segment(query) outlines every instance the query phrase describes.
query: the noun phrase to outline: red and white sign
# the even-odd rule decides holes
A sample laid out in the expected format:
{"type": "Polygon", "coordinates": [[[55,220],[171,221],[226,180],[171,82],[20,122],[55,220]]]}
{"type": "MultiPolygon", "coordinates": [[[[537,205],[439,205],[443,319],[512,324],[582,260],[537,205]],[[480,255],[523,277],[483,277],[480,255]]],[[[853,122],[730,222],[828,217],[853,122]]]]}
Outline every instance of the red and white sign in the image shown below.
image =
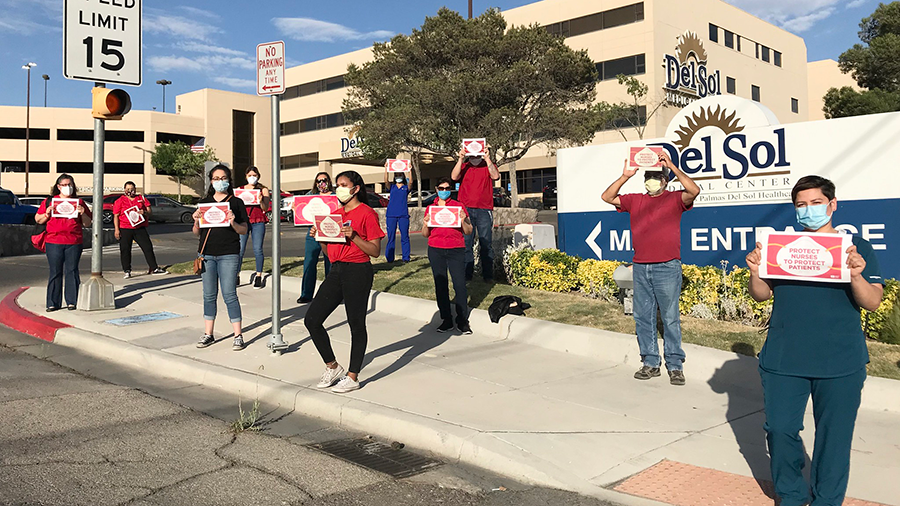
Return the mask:
{"type": "Polygon", "coordinates": [[[125,210],[124,213],[129,223],[133,228],[145,222],[146,221],[144,215],[140,212],[140,208],[136,205],[125,210]]]}
{"type": "Polygon", "coordinates": [[[315,224],[315,217],[329,215],[336,213],[341,207],[339,200],[335,195],[306,195],[304,196],[295,196],[293,200],[293,213],[295,226],[309,226],[315,224]]]}
{"type": "Polygon", "coordinates": [[[839,283],[850,283],[850,271],[846,264],[848,256],[846,251],[852,244],[851,235],[801,232],[770,232],[762,241],[763,246],[760,273],[760,278],[798,280],[839,283]]]}
{"type": "Polygon", "coordinates": [[[198,208],[201,212],[199,228],[207,228],[226,227],[230,226],[227,214],[230,208],[228,202],[219,202],[215,203],[202,203],[198,204],[198,208]]]}
{"type": "Polygon", "coordinates": [[[52,204],[54,208],[52,213],[52,217],[57,218],[78,218],[78,213],[77,209],[79,204],[79,199],[61,198],[52,198],[52,204]]]}
{"type": "Polygon", "coordinates": [[[428,212],[426,216],[426,225],[430,228],[457,228],[461,227],[465,214],[461,206],[439,206],[433,205],[428,208],[428,212]]]}
{"type": "Polygon", "coordinates": [[[411,168],[411,160],[403,159],[387,159],[386,166],[387,172],[410,172],[411,168]]]}
{"type": "Polygon", "coordinates": [[[649,146],[645,147],[630,147],[629,162],[629,168],[636,169],[661,169],[663,165],[659,158],[665,148],[662,147],[649,146]]]}
{"type": "Polygon", "coordinates": [[[243,201],[245,205],[250,206],[252,205],[257,206],[261,204],[261,190],[255,189],[235,189],[234,192],[235,197],[239,198],[243,201]]]}
{"type": "Polygon", "coordinates": [[[257,47],[257,95],[279,95],[284,93],[285,89],[284,70],[285,72],[284,41],[278,41],[260,44],[257,47]]]}
{"type": "Polygon", "coordinates": [[[486,138],[473,138],[471,139],[463,139],[463,147],[465,152],[465,156],[484,156],[486,153],[486,138]]]}
{"type": "Polygon", "coordinates": [[[337,242],[342,243],[347,241],[342,229],[341,215],[329,214],[331,215],[319,216],[315,216],[315,225],[316,229],[315,240],[321,242],[337,242]]]}

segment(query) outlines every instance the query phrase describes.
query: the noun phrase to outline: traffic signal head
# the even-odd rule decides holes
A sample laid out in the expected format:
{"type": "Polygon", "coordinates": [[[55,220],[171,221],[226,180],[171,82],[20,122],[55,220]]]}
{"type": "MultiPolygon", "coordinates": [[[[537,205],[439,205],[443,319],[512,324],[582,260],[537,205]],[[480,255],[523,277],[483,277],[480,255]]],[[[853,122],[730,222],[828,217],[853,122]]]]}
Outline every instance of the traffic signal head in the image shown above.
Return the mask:
{"type": "Polygon", "coordinates": [[[93,97],[92,104],[92,115],[94,118],[110,120],[120,120],[127,113],[131,110],[131,99],[126,91],[119,89],[111,89],[95,87],[92,90],[93,97]]]}

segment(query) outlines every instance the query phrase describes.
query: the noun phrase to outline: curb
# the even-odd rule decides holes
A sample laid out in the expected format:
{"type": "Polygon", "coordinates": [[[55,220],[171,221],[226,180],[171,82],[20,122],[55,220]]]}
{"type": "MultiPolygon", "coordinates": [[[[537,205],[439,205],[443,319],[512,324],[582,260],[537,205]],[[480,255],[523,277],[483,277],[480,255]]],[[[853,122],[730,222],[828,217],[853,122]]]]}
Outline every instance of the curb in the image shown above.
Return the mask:
{"type": "Polygon", "coordinates": [[[46,341],[53,342],[58,330],[71,327],[70,325],[38,315],[21,307],[17,301],[20,294],[30,287],[21,287],[6,295],[0,303],[0,322],[8,327],[18,331],[46,341]]]}

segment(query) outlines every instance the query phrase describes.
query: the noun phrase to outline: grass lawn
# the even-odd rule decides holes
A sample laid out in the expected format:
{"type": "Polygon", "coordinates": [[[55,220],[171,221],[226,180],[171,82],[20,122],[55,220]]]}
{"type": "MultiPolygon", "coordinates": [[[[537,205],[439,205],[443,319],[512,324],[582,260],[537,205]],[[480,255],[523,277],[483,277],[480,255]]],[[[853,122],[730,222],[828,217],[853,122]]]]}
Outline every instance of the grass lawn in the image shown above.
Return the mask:
{"type": "MultiPolygon", "coordinates": [[[[468,284],[470,307],[487,310],[494,298],[501,295],[516,295],[533,306],[527,313],[527,317],[624,333],[634,333],[634,319],[624,315],[621,306],[600,300],[587,298],[577,293],[553,293],[499,283],[486,284],[477,277],[468,284]]],[[[760,333],[758,328],[727,322],[682,316],[683,342],[754,356],[759,352],[765,340],[765,333],[760,333]]],[[[432,275],[427,258],[415,256],[410,263],[385,264],[383,257],[373,260],[375,271],[374,290],[430,300],[435,300],[432,275]]],[[[867,369],[870,375],[900,380],[900,345],[890,345],[869,340],[868,345],[871,361],[867,369]]],[[[282,275],[298,277],[302,275],[303,257],[283,257],[282,262],[282,275]]],[[[192,269],[193,261],[170,266],[169,272],[187,274],[192,269]]],[[[254,270],[254,262],[252,258],[244,260],[242,270],[254,270]]],[[[267,257],[264,270],[271,271],[271,261],[267,257]]],[[[319,280],[324,278],[323,268],[319,267],[319,280]]]]}

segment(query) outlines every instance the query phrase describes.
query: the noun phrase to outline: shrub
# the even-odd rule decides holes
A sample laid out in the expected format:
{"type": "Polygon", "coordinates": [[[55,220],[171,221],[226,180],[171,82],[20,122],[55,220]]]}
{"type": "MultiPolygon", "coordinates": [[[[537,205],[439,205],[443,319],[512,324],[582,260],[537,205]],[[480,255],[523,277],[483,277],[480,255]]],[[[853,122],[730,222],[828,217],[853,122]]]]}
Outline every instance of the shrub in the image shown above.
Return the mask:
{"type": "Polygon", "coordinates": [[[520,286],[554,292],[568,292],[578,287],[577,274],[577,269],[581,260],[577,257],[572,257],[555,249],[546,249],[534,251],[525,249],[511,251],[507,256],[507,268],[508,278],[511,283],[520,286]]]}
{"type": "Polygon", "coordinates": [[[618,302],[617,296],[619,289],[613,278],[613,273],[617,267],[623,264],[623,262],[588,259],[580,263],[577,268],[577,282],[582,292],[588,296],[594,298],[599,298],[611,302],[618,302]]]}
{"type": "Polygon", "coordinates": [[[722,270],[712,266],[706,266],[682,265],[683,274],[682,289],[679,304],[681,314],[687,315],[691,314],[694,307],[699,304],[704,304],[717,318],[720,298],[724,285],[724,276],[722,270]]]}
{"type": "Polygon", "coordinates": [[[900,317],[897,313],[900,309],[900,282],[894,279],[887,279],[885,286],[882,301],[878,309],[873,312],[862,310],[861,315],[862,324],[868,337],[892,344],[900,344],[900,330],[896,326],[900,317]]]}

